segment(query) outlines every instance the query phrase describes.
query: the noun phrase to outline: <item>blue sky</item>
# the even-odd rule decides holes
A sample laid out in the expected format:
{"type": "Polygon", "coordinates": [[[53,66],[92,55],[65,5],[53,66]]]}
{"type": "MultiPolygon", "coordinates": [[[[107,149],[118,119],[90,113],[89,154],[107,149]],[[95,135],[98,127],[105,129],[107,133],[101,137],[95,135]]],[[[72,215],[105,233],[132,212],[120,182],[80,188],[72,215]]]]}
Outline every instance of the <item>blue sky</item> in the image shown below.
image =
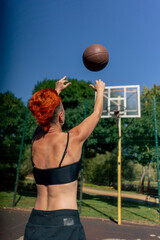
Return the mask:
{"type": "Polygon", "coordinates": [[[1,15],[1,19],[0,49],[1,53],[0,66],[0,91],[4,92],[8,90],[14,93],[16,97],[21,98],[25,102],[30,98],[35,84],[45,78],[54,79],[58,79],[64,76],[92,82],[100,78],[105,81],[106,85],[112,86],[140,84],[141,88],[145,85],[150,88],[155,84],[160,85],[160,0],[44,0],[4,0],[0,2],[1,15]],[[98,43],[104,45],[109,52],[110,60],[106,68],[98,72],[91,72],[84,67],[82,60],[82,55],[85,48],[94,43],[98,43]]]}

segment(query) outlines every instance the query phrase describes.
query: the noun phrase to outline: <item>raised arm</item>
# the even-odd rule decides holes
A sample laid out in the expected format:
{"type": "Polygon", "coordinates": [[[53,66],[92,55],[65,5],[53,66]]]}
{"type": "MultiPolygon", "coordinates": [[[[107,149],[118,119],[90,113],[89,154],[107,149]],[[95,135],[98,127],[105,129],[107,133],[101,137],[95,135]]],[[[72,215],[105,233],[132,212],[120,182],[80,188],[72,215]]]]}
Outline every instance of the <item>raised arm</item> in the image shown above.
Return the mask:
{"type": "Polygon", "coordinates": [[[91,85],[89,86],[91,87],[96,91],[97,91],[96,99],[94,107],[94,110],[92,114],[88,117],[81,123],[77,126],[70,130],[70,133],[75,133],[77,136],[80,142],[84,142],[90,135],[93,131],[97,124],[100,119],[103,109],[103,96],[104,92],[105,84],[103,81],[99,80],[97,81],[96,79],[95,84],[95,86],[91,85]]]}
{"type": "Polygon", "coordinates": [[[58,95],[65,89],[70,85],[71,85],[71,82],[69,82],[66,80],[66,76],[63,77],[63,78],[56,82],[56,86],[55,90],[57,91],[58,95]]]}

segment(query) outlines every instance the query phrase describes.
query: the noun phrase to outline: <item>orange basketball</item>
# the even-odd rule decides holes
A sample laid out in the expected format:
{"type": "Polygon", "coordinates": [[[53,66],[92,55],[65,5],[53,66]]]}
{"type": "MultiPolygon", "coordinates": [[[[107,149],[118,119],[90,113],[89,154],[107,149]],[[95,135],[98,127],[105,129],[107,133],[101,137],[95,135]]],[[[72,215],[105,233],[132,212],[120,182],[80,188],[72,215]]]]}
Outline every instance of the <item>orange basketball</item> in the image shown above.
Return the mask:
{"type": "Polygon", "coordinates": [[[109,61],[109,55],[107,49],[103,46],[99,44],[93,44],[86,48],[83,54],[83,62],[85,66],[88,70],[95,71],[99,71],[105,68],[109,61]]]}

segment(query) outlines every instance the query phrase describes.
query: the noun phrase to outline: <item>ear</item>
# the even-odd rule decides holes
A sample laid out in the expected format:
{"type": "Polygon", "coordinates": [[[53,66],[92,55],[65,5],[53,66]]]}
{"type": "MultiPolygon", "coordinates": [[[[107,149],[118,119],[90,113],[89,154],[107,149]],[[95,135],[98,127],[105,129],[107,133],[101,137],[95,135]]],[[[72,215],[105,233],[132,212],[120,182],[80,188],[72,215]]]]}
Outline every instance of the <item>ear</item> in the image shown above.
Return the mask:
{"type": "Polygon", "coordinates": [[[63,123],[64,119],[63,118],[63,112],[59,112],[59,117],[58,118],[60,123],[63,123]]]}

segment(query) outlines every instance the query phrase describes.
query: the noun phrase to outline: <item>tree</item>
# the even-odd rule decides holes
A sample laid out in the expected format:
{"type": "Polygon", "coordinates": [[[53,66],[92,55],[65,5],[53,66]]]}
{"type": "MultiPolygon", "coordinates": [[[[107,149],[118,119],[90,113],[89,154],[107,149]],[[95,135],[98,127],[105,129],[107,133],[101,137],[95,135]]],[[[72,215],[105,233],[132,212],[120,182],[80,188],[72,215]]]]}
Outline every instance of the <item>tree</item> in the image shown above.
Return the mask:
{"type": "Polygon", "coordinates": [[[20,146],[23,127],[26,108],[22,101],[14,96],[15,95],[9,92],[3,93],[5,94],[0,93],[0,103],[1,101],[0,110],[0,153],[1,157],[0,170],[0,181],[2,185],[0,185],[4,187],[7,185],[11,185],[7,187],[13,187],[13,183],[15,182],[16,167],[17,165],[20,146]]]}
{"type": "MultiPolygon", "coordinates": [[[[160,119],[160,86],[153,85],[153,87],[150,91],[147,87],[144,87],[144,88],[141,95],[141,112],[142,114],[140,119],[135,119],[128,129],[123,139],[124,153],[126,157],[141,164],[142,164],[142,176],[140,182],[140,191],[142,192],[144,188],[145,166],[148,165],[150,170],[150,166],[151,162],[155,159],[155,135],[154,128],[153,107],[153,97],[155,97],[157,102],[157,119],[160,119]]],[[[148,172],[149,178],[148,176],[149,182],[150,180],[150,172],[148,172]]],[[[160,137],[160,131],[158,131],[159,135],[159,139],[160,137]]],[[[149,183],[148,181],[148,186],[150,186],[150,182],[149,183]]]]}
{"type": "MultiPolygon", "coordinates": [[[[97,153],[95,157],[91,158],[86,161],[84,161],[84,177],[86,182],[95,184],[100,185],[105,185],[117,188],[117,153],[116,148],[114,151],[110,152],[107,151],[103,154],[101,154],[97,153]]],[[[126,170],[122,169],[122,179],[132,180],[133,178],[133,169],[130,163],[130,161],[125,161],[125,159],[122,155],[122,165],[124,165],[126,170]]]]}
{"type": "MultiPolygon", "coordinates": [[[[93,112],[95,95],[94,91],[89,86],[90,82],[86,82],[82,80],[80,82],[76,79],[68,79],[73,84],[63,91],[60,96],[62,100],[65,109],[66,119],[65,124],[63,130],[67,131],[80,123],[84,118],[85,99],[87,102],[87,116],[93,112]]],[[[109,152],[113,150],[117,144],[117,128],[115,120],[111,119],[105,120],[107,119],[101,119],[94,131],[89,138],[86,143],[85,154],[86,157],[92,157],[96,155],[96,153],[104,153],[108,150],[109,152]]],[[[44,81],[40,82],[34,87],[33,93],[41,89],[46,88],[55,88],[55,84],[57,80],[44,79],[44,81]]]]}

